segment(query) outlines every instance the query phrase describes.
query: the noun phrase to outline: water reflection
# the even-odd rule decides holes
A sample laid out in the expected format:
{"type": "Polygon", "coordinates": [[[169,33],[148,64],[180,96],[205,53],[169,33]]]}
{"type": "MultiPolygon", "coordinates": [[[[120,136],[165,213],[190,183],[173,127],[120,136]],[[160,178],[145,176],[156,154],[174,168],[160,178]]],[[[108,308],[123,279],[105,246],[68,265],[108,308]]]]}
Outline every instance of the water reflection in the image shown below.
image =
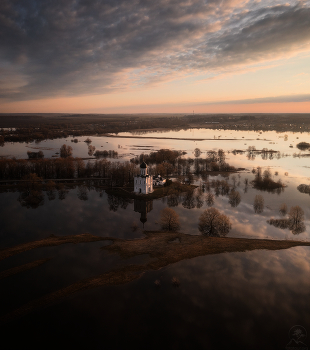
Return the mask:
{"type": "Polygon", "coordinates": [[[153,208],[153,200],[147,201],[140,199],[134,199],[134,211],[139,213],[141,214],[140,219],[140,220],[142,223],[144,229],[144,225],[147,221],[147,215],[153,208]]]}
{"type": "Polygon", "coordinates": [[[295,223],[293,223],[289,220],[287,219],[271,219],[267,221],[269,224],[282,229],[287,229],[287,228],[295,235],[305,232],[306,228],[306,227],[303,221],[295,223]]]}

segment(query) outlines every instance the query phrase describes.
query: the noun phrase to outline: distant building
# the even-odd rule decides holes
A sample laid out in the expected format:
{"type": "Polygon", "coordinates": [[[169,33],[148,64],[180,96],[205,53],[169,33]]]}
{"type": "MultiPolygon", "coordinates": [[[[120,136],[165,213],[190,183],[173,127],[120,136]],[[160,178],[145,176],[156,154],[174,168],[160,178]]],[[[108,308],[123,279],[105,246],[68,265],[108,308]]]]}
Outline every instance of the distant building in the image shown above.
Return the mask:
{"type": "Polygon", "coordinates": [[[164,185],[166,183],[166,179],[162,178],[161,175],[157,175],[157,177],[154,177],[153,180],[153,185],[156,186],[164,185]]]}
{"type": "Polygon", "coordinates": [[[148,171],[147,164],[143,161],[140,166],[140,175],[135,176],[134,179],[134,192],[137,193],[145,194],[152,193],[153,191],[153,176],[148,174],[148,171]]]}

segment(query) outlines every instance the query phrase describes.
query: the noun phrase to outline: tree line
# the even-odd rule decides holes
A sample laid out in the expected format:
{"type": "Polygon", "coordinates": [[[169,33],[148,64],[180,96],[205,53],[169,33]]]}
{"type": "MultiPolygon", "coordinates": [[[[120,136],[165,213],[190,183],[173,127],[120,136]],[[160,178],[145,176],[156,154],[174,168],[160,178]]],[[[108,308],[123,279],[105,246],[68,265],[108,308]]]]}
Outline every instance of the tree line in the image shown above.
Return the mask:
{"type": "Polygon", "coordinates": [[[129,162],[111,162],[105,159],[101,159],[85,163],[83,159],[79,158],[67,157],[68,158],[44,159],[27,160],[15,159],[0,159],[0,179],[23,180],[30,174],[34,174],[43,179],[61,179],[86,178],[97,177],[109,179],[112,185],[123,186],[132,181],[134,176],[138,170],[134,164],[129,162]]]}

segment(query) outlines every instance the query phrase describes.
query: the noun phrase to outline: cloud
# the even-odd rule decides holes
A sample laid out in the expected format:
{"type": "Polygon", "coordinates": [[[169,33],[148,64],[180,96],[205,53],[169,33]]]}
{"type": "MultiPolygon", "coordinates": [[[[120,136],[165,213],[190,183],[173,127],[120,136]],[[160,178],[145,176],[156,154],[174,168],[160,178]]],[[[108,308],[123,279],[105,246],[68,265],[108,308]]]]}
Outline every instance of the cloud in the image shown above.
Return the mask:
{"type": "Polygon", "coordinates": [[[301,94],[297,95],[292,95],[276,96],[257,98],[248,99],[236,100],[231,100],[205,103],[210,105],[213,104],[247,104],[268,103],[280,103],[301,102],[310,102],[310,94],[301,94]]]}
{"type": "Polygon", "coordinates": [[[310,37],[310,6],[308,1],[276,2],[267,0],[263,2],[235,0],[212,1],[194,0],[107,0],[103,1],[69,0],[65,1],[55,0],[51,2],[47,0],[16,1],[2,0],[0,6],[0,71],[9,67],[10,73],[3,77],[0,86],[0,99],[21,100],[50,97],[108,93],[136,88],[149,84],[158,84],[167,80],[176,79],[185,74],[207,73],[218,74],[256,63],[290,55],[300,51],[309,49],[310,37]]]}

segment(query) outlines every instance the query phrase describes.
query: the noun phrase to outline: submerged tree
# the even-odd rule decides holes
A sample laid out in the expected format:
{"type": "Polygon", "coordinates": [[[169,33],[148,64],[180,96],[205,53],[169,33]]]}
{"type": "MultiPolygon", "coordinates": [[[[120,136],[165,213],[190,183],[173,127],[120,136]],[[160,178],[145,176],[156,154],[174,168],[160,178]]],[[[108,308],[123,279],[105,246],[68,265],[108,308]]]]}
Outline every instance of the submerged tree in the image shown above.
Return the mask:
{"type": "Polygon", "coordinates": [[[289,217],[289,221],[290,219],[291,224],[296,225],[304,220],[304,212],[302,208],[298,206],[295,206],[290,208],[289,217]]]}
{"type": "Polygon", "coordinates": [[[264,199],[262,195],[256,195],[254,199],[254,203],[253,205],[255,213],[262,213],[264,209],[264,199]]]}
{"type": "Polygon", "coordinates": [[[88,154],[89,156],[93,156],[93,155],[95,151],[95,146],[89,145],[88,148],[88,154]]]}
{"type": "Polygon", "coordinates": [[[232,207],[236,207],[240,204],[241,200],[241,196],[239,192],[234,190],[234,189],[230,192],[229,197],[229,202],[232,207]]]}
{"type": "Polygon", "coordinates": [[[229,232],[231,228],[231,224],[230,220],[226,215],[222,214],[215,208],[212,207],[207,209],[203,212],[199,218],[199,222],[198,227],[200,232],[205,235],[214,237],[225,236],[229,232]]]}
{"type": "Polygon", "coordinates": [[[64,144],[64,145],[61,146],[60,151],[60,157],[62,158],[66,158],[72,156],[72,147],[70,146],[68,146],[64,144]]]}
{"type": "Polygon", "coordinates": [[[21,204],[21,205],[26,207],[29,208],[36,208],[39,206],[44,204],[44,196],[42,192],[42,178],[38,177],[36,173],[31,173],[21,178],[25,181],[20,184],[20,194],[18,200],[21,204]]]}
{"type": "Polygon", "coordinates": [[[280,206],[279,211],[284,217],[287,213],[287,209],[288,211],[287,205],[284,203],[280,206]]]}
{"type": "Polygon", "coordinates": [[[161,212],[160,217],[160,221],[161,227],[163,230],[172,231],[178,231],[180,228],[179,220],[179,216],[173,209],[169,208],[164,208],[161,212]]]}

